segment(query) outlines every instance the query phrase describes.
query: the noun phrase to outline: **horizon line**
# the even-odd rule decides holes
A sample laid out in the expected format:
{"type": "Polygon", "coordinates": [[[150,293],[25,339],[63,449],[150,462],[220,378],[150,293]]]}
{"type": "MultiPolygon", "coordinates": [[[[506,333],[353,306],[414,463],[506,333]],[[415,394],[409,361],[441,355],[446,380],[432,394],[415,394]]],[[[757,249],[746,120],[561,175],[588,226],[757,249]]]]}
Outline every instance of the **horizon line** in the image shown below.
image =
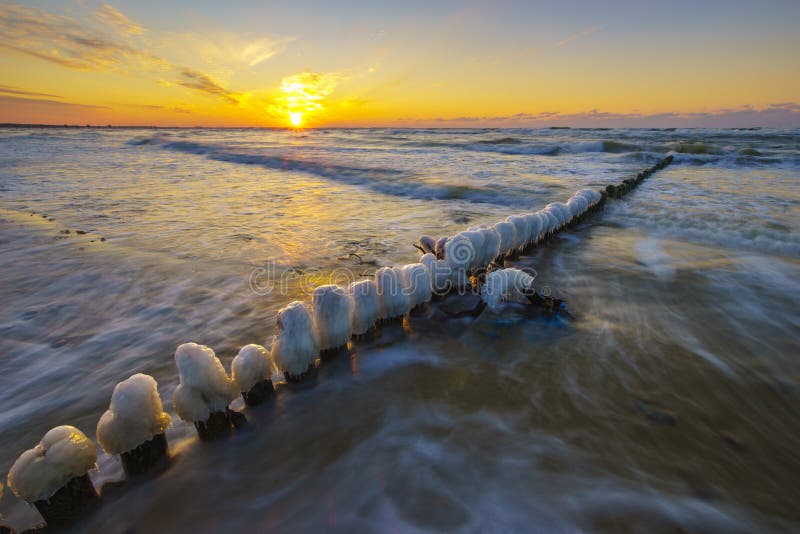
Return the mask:
{"type": "Polygon", "coordinates": [[[402,129],[406,130],[423,129],[458,130],[508,130],[523,129],[546,130],[594,130],[603,131],[624,129],[629,130],[661,130],[665,131],[686,130],[729,130],[756,131],[765,129],[776,130],[795,130],[800,128],[792,127],[749,126],[727,127],[698,126],[686,127],[660,127],[634,126],[612,127],[589,127],[556,125],[550,126],[516,126],[512,127],[470,126],[328,126],[295,128],[282,126],[205,126],[201,125],[187,126],[132,125],[92,124],[60,124],[38,123],[0,123],[0,128],[24,128],[115,129],[225,129],[282,130],[293,131],[339,129],[402,129]]]}

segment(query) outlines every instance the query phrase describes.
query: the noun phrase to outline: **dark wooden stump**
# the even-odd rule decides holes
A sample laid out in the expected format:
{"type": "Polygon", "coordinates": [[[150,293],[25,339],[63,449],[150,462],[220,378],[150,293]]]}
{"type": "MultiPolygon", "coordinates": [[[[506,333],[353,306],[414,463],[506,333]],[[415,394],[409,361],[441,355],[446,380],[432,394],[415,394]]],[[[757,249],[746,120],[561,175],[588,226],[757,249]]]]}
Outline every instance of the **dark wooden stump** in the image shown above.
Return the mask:
{"type": "Polygon", "coordinates": [[[260,404],[275,394],[271,380],[266,379],[258,382],[247,392],[242,392],[243,399],[246,405],[251,406],[255,406],[260,404]]]}
{"type": "Polygon", "coordinates": [[[285,378],[288,383],[299,383],[307,379],[311,374],[314,368],[312,363],[305,371],[299,374],[292,374],[287,372],[283,373],[285,378]]]}
{"type": "Polygon", "coordinates": [[[199,438],[204,441],[208,441],[231,434],[233,427],[230,415],[230,410],[226,409],[225,411],[214,412],[204,421],[198,421],[194,423],[199,438]]]}
{"type": "Polygon", "coordinates": [[[164,432],[155,436],[151,439],[141,444],[131,451],[120,454],[124,471],[128,477],[140,475],[165,464],[169,458],[168,451],[168,445],[164,432]]]}
{"type": "Polygon", "coordinates": [[[79,477],[75,477],[70,480],[54,494],[50,498],[37,501],[33,503],[49,527],[61,527],[69,525],[95,506],[99,499],[98,495],[88,475],[88,474],[79,477]]]}

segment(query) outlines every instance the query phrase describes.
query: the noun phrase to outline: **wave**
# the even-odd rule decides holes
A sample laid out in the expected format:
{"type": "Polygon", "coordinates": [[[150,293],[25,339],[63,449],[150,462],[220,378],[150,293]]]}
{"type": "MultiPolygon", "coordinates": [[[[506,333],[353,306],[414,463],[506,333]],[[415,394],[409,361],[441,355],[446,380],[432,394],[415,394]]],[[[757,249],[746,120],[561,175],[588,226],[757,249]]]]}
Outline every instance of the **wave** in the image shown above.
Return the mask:
{"type": "Polygon", "coordinates": [[[723,152],[715,147],[711,146],[699,141],[680,141],[672,143],[668,143],[667,146],[672,151],[683,154],[723,154],[723,152]]]}
{"type": "Polygon", "coordinates": [[[146,140],[141,138],[128,141],[128,144],[136,146],[153,145],[162,149],[204,156],[213,160],[236,164],[255,165],[273,170],[305,173],[354,186],[364,187],[378,193],[407,198],[427,200],[456,200],[505,206],[527,206],[540,191],[536,190],[507,186],[488,188],[459,184],[433,183],[420,180],[405,171],[386,168],[348,166],[308,160],[294,159],[279,155],[268,155],[247,153],[232,151],[227,147],[190,141],[177,141],[162,137],[153,137],[146,140]]]}
{"type": "Polygon", "coordinates": [[[499,140],[475,142],[457,146],[471,151],[492,152],[513,155],[544,155],[551,156],[567,154],[590,153],[614,153],[639,152],[644,149],[639,145],[610,140],[563,143],[551,143],[525,144],[517,138],[504,138],[499,140]]]}
{"type": "Polygon", "coordinates": [[[511,137],[502,137],[504,138],[493,139],[491,140],[481,141],[482,144],[498,145],[499,144],[519,144],[523,142],[517,138],[511,137]]]}

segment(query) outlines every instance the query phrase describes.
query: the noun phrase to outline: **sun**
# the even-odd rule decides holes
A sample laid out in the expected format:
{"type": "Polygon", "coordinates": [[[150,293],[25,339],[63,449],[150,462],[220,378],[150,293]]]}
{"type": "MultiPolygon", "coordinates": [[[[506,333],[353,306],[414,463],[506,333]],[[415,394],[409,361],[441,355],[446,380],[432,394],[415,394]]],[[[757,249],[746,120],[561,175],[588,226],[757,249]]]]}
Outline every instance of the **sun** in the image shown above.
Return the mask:
{"type": "Polygon", "coordinates": [[[303,114],[300,112],[289,112],[289,120],[292,126],[295,127],[300,127],[302,123],[303,118],[303,114]]]}

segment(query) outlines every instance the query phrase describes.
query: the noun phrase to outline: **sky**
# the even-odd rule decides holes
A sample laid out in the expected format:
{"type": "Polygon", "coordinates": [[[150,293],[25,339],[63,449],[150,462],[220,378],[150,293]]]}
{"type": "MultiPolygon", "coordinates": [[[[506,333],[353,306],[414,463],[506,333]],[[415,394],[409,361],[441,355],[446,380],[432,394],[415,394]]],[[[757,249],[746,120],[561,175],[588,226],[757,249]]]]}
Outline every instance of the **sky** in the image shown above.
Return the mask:
{"type": "Polygon", "coordinates": [[[0,123],[263,127],[505,127],[571,126],[602,127],[800,127],[800,1],[635,0],[481,1],[326,2],[276,1],[125,1],[55,0],[18,3],[0,1],[0,123]]]}

